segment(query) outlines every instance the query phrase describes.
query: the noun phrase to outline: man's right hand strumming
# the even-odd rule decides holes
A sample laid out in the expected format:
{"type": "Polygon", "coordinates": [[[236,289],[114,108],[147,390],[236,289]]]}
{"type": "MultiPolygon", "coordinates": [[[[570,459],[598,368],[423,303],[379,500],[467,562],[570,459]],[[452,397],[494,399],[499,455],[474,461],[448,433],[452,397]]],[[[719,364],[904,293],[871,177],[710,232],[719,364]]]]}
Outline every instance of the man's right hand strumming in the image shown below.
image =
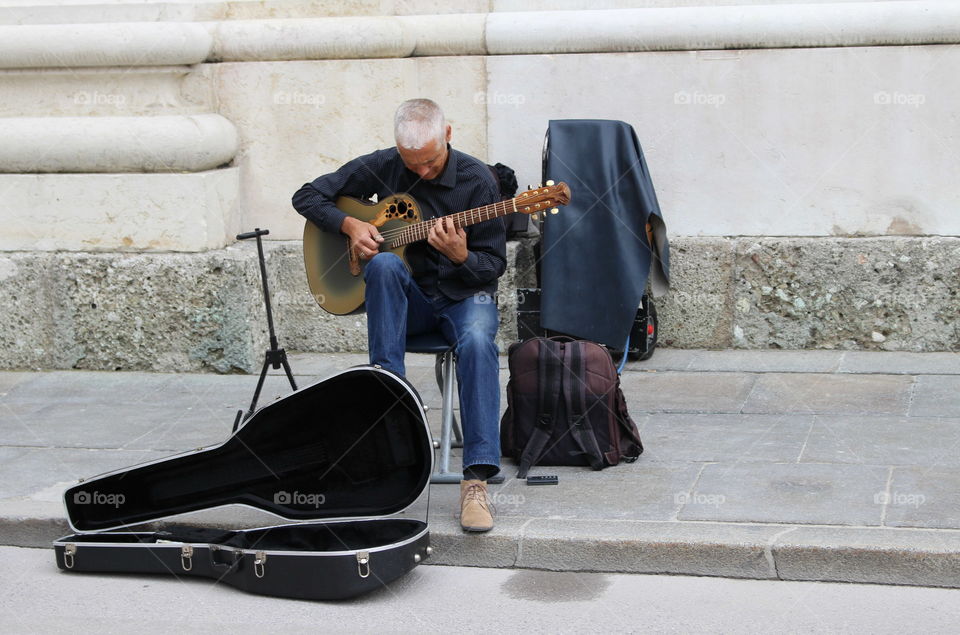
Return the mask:
{"type": "Polygon", "coordinates": [[[359,220],[348,215],[344,220],[339,231],[349,237],[351,247],[357,251],[361,258],[366,259],[372,258],[379,250],[379,245],[384,240],[379,231],[374,225],[359,220]]]}

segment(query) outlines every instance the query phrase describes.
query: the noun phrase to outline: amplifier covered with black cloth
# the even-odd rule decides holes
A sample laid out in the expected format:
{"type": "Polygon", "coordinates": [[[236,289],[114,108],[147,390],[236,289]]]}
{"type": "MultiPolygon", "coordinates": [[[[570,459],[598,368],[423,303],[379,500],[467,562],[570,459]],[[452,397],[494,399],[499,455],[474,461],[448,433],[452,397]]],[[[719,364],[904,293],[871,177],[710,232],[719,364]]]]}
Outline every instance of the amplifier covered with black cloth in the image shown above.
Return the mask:
{"type": "Polygon", "coordinates": [[[431,553],[427,520],[400,516],[418,501],[428,485],[433,465],[433,446],[421,398],[406,380],[379,367],[362,366],[349,369],[260,408],[224,443],[84,480],[64,493],[71,534],[54,542],[57,565],[68,571],[161,573],[211,578],[253,593],[305,599],[341,599],[373,590],[406,573],[431,553]],[[122,529],[182,514],[229,505],[251,506],[296,523],[237,530],[168,525],[152,531],[122,529]]]}

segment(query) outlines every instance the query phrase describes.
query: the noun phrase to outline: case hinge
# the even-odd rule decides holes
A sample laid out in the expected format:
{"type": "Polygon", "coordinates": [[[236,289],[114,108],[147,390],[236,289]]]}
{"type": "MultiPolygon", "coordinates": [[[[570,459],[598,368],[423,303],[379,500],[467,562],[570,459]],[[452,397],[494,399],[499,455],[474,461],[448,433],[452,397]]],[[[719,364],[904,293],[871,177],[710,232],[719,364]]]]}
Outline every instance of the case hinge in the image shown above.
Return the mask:
{"type": "Polygon", "coordinates": [[[69,569],[73,569],[75,562],[74,558],[77,551],[77,547],[75,543],[70,543],[65,545],[64,552],[64,565],[69,569]]]}
{"type": "Polygon", "coordinates": [[[194,550],[193,546],[189,545],[183,545],[181,548],[181,564],[184,571],[190,571],[192,568],[192,559],[194,550]]]}
{"type": "Polygon", "coordinates": [[[265,574],[265,568],[264,566],[267,559],[267,555],[264,551],[259,551],[255,553],[254,567],[254,571],[257,578],[263,578],[265,574]]]}
{"type": "Polygon", "coordinates": [[[358,573],[361,578],[367,578],[370,573],[370,563],[369,565],[370,557],[369,552],[365,551],[359,551],[356,555],[358,566],[358,573]]]}

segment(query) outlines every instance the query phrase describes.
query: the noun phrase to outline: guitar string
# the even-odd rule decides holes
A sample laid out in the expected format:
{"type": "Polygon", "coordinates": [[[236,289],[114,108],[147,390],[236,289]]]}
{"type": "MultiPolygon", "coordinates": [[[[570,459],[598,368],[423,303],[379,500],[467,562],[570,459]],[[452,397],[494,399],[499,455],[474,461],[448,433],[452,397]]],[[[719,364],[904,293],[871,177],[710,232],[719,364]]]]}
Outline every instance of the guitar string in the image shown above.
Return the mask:
{"type": "MultiPolygon", "coordinates": [[[[507,203],[512,202],[512,201],[504,201],[446,216],[452,217],[456,227],[462,227],[505,215],[508,208],[507,203]]],[[[429,232],[428,227],[434,219],[424,220],[409,226],[383,232],[380,234],[391,239],[396,238],[402,240],[402,245],[426,239],[429,232]]]]}
{"type": "MultiPolygon", "coordinates": [[[[449,216],[460,217],[453,220],[455,224],[458,220],[471,221],[460,225],[460,227],[469,225],[505,215],[512,212],[516,198],[505,201],[502,201],[478,208],[457,213],[449,216]],[[482,218],[486,214],[488,218],[482,218]]],[[[381,236],[386,240],[403,239],[403,244],[426,239],[429,231],[426,227],[432,224],[429,219],[406,227],[398,228],[381,232],[381,236]]],[[[549,207],[550,203],[548,199],[544,207],[549,207]]]]}
{"type": "MultiPolygon", "coordinates": [[[[420,221],[412,225],[381,232],[381,236],[387,239],[399,238],[405,234],[414,239],[421,239],[425,238],[427,233],[426,227],[432,223],[429,219],[425,221],[420,221]],[[422,233],[423,238],[418,238],[422,233]]],[[[492,204],[492,205],[465,211],[451,216],[461,216],[462,220],[471,220],[470,216],[479,217],[477,222],[495,217],[492,215],[485,219],[483,217],[487,207],[494,207],[499,204],[492,204]]],[[[455,223],[461,219],[453,219],[455,223]]],[[[468,222],[467,225],[475,223],[468,222]]]]}

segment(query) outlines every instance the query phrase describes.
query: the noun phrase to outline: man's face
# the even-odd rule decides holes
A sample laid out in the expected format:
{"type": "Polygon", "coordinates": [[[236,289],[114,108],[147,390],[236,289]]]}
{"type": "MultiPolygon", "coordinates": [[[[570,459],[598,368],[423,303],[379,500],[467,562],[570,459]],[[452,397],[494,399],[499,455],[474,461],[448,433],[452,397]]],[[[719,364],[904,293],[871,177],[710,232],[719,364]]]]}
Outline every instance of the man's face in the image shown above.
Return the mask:
{"type": "Polygon", "coordinates": [[[446,165],[448,155],[447,142],[450,137],[450,127],[448,126],[445,140],[436,140],[420,149],[410,149],[397,145],[398,151],[406,167],[424,180],[432,180],[440,176],[446,165]]]}

